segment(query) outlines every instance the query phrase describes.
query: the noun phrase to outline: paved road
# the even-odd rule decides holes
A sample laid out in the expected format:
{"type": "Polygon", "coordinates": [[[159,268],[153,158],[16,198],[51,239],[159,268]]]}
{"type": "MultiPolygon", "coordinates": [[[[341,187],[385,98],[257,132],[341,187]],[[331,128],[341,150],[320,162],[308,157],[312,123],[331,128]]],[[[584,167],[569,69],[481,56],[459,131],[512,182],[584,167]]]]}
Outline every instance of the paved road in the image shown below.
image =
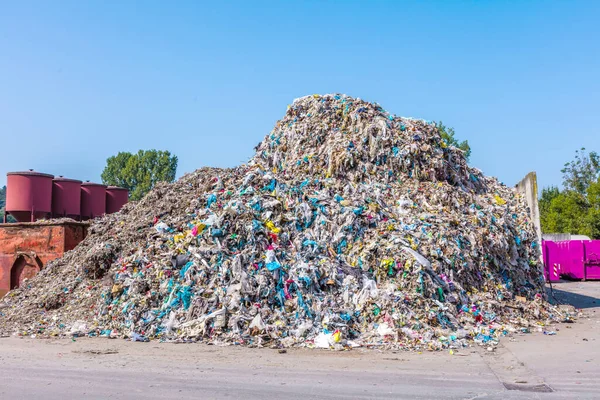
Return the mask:
{"type": "Polygon", "coordinates": [[[496,352],[491,353],[479,348],[467,349],[452,355],[445,353],[417,353],[365,351],[338,352],[293,349],[284,354],[268,349],[149,343],[134,343],[105,339],[45,340],[6,338],[0,339],[0,399],[62,399],[76,398],[103,399],[291,399],[402,399],[550,399],[599,398],[600,388],[600,282],[555,284],[557,296],[583,307],[589,316],[575,324],[560,324],[557,336],[537,334],[519,336],[513,341],[505,340],[496,352]]]}

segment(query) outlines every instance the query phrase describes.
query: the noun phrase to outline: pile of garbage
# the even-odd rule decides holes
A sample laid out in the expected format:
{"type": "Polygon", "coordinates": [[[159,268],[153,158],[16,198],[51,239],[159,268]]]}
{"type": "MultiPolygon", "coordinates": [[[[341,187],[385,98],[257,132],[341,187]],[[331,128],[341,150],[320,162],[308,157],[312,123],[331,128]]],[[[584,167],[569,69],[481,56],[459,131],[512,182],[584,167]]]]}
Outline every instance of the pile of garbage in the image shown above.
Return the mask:
{"type": "Polygon", "coordinates": [[[468,166],[461,151],[446,144],[433,123],[390,115],[381,106],[343,95],[315,95],[296,99],[276,126],[256,148],[256,154],[247,164],[231,169],[202,168],[172,184],[160,184],[141,201],[126,205],[121,212],[97,219],[81,244],[0,301],[0,333],[57,337],[62,335],[124,337],[132,340],[197,341],[254,346],[296,346],[346,348],[361,346],[431,349],[462,347],[472,342],[495,343],[502,335],[536,329],[563,317],[546,302],[539,246],[524,198],[514,190],[468,166]]]}

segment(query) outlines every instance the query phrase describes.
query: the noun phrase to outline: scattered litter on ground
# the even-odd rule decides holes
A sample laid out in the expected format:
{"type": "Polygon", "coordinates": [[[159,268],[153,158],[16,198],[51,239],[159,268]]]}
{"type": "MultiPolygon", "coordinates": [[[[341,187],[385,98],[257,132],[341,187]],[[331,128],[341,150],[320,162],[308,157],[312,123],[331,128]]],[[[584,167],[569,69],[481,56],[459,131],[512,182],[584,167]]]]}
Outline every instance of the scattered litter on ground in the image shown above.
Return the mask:
{"type": "Polygon", "coordinates": [[[77,247],[0,301],[0,332],[21,335],[126,338],[132,341],[165,341],[285,347],[297,346],[340,349],[371,347],[429,350],[460,348],[475,342],[490,349],[502,336],[517,332],[543,331],[547,323],[564,319],[563,312],[547,303],[536,235],[525,201],[516,191],[468,166],[461,151],[444,143],[433,123],[391,115],[380,106],[343,95],[315,95],[296,99],[262,142],[248,163],[232,169],[203,168],[171,184],[160,184],[141,201],[126,205],[121,212],[98,219],[89,229],[89,236],[77,247]]]}
{"type": "Polygon", "coordinates": [[[93,350],[77,351],[73,351],[73,353],[85,354],[96,355],[106,355],[119,354],[118,350],[112,349],[104,349],[102,350],[93,350]]]}

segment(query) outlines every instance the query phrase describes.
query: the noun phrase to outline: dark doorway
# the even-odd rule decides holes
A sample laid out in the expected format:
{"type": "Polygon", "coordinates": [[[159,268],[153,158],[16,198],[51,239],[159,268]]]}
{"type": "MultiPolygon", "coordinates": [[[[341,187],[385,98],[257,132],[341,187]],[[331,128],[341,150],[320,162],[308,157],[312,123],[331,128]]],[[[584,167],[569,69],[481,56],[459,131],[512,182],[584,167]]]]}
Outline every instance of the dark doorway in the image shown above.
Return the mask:
{"type": "Polygon", "coordinates": [[[42,268],[42,264],[40,259],[36,256],[26,255],[19,255],[13,264],[11,269],[11,273],[10,290],[18,288],[25,279],[29,279],[36,275],[42,268]]]}

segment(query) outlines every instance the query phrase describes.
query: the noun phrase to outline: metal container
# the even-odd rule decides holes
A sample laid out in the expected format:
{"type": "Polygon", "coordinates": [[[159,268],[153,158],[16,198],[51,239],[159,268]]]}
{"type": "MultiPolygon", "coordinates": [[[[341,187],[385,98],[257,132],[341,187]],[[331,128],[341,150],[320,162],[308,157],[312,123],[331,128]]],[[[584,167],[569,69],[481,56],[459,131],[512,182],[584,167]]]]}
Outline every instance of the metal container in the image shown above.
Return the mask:
{"type": "Polygon", "coordinates": [[[82,181],[66,178],[59,176],[53,180],[52,197],[52,215],[54,218],[67,217],[79,220],[81,212],[81,187],[82,181]]]}
{"type": "Polygon", "coordinates": [[[546,277],[550,282],[557,281],[562,277],[570,279],[581,280],[596,280],[600,279],[600,240],[572,240],[568,241],[543,241],[543,248],[546,277]]]}
{"type": "Polygon", "coordinates": [[[594,240],[585,242],[585,279],[590,280],[600,280],[600,240],[594,240]]]}
{"type": "Polygon", "coordinates": [[[81,184],[81,218],[84,220],[96,218],[104,214],[106,209],[106,186],[101,184],[100,184],[87,181],[81,184]]]}
{"type": "Polygon", "coordinates": [[[6,212],[13,216],[18,222],[30,222],[48,217],[51,213],[52,191],[52,181],[54,176],[49,174],[41,173],[31,170],[20,172],[11,172],[7,173],[6,212]]]}
{"type": "Polygon", "coordinates": [[[109,186],[106,190],[106,213],[109,214],[117,212],[128,202],[128,196],[129,194],[128,189],[115,186],[109,186]]]}

